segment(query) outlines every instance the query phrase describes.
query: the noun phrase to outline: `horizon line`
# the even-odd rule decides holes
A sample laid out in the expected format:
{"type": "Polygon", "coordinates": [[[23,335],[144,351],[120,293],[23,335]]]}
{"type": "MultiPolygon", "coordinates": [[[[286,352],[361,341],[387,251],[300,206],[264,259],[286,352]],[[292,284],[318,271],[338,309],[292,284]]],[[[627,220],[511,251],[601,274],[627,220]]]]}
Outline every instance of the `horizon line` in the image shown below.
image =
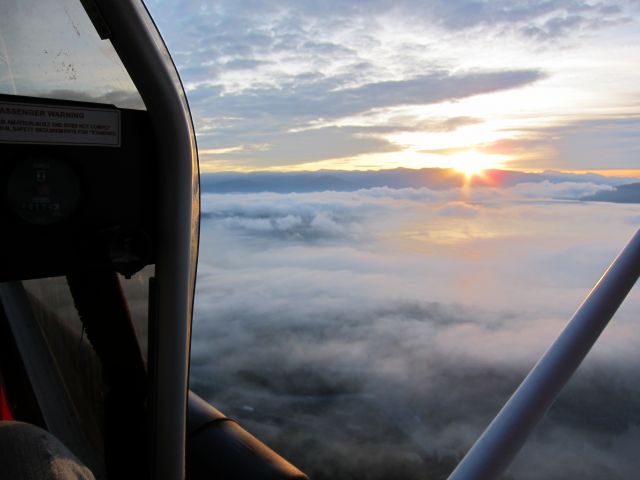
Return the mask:
{"type": "MultiPolygon", "coordinates": [[[[328,169],[324,168],[320,169],[298,169],[278,168],[272,167],[261,169],[241,169],[243,168],[222,170],[212,169],[207,169],[206,165],[200,164],[200,174],[235,174],[280,173],[311,173],[334,172],[344,173],[349,172],[381,172],[397,170],[410,170],[419,171],[430,170],[453,171],[461,175],[465,174],[454,167],[424,167],[420,168],[404,167],[400,166],[392,168],[372,168],[328,169]]],[[[512,172],[530,174],[543,174],[548,173],[578,175],[597,175],[605,177],[627,177],[640,178],[640,169],[582,169],[578,170],[574,169],[569,170],[557,169],[526,169],[504,168],[489,168],[484,171],[489,171],[512,172]]]]}

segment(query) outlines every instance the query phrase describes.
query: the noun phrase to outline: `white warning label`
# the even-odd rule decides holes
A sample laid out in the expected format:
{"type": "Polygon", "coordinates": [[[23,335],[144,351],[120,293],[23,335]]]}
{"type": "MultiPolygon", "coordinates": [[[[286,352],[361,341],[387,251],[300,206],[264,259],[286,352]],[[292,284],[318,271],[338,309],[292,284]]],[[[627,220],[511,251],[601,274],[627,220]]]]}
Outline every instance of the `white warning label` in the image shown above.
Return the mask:
{"type": "Polygon", "coordinates": [[[120,111],[113,109],[75,108],[25,103],[0,102],[0,142],[48,144],[120,146],[120,111]]]}

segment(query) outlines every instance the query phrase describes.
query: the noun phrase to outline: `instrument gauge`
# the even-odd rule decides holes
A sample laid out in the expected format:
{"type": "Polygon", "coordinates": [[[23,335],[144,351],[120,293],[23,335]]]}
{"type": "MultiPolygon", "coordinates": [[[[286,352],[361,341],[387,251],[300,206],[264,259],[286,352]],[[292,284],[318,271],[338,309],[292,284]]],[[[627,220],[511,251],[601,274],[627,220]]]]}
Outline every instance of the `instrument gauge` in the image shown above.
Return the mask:
{"type": "Polygon", "coordinates": [[[10,207],[20,218],[31,224],[46,225],[54,224],[68,217],[76,208],[79,202],[80,190],[77,176],[70,166],[63,161],[48,157],[34,157],[20,162],[14,169],[8,178],[7,193],[10,207]]]}

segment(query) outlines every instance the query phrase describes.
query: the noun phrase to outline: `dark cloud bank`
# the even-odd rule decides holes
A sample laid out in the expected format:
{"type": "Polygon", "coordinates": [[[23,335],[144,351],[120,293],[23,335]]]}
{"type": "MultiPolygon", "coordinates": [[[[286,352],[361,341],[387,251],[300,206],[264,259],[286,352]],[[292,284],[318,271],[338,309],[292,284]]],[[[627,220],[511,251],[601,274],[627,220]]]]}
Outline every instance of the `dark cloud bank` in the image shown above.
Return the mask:
{"type": "MultiPolygon", "coordinates": [[[[209,313],[217,322],[197,322],[192,361],[192,386],[305,470],[315,479],[370,478],[443,479],[521,380],[531,364],[518,362],[510,363],[497,352],[494,359],[476,359],[457,348],[437,341],[448,332],[471,327],[480,338],[502,330],[517,332],[510,323],[518,320],[512,315],[495,316],[458,306],[430,303],[328,306],[292,300],[286,307],[250,304],[217,308],[209,313]]],[[[640,440],[640,373],[632,366],[638,358],[631,359],[627,365],[592,362],[563,394],[516,463],[509,478],[530,479],[576,478],[589,479],[633,478],[638,466],[635,450],[640,440]]]]}
{"type": "MultiPolygon", "coordinates": [[[[355,87],[349,87],[349,77],[297,78],[285,80],[277,86],[257,84],[240,92],[230,93],[216,85],[204,84],[189,92],[202,144],[224,146],[251,145],[267,145],[268,147],[224,153],[223,158],[227,161],[252,159],[253,166],[278,165],[347,157],[368,152],[387,152],[401,148],[380,136],[381,127],[328,127],[298,130],[321,118],[323,122],[390,107],[432,104],[447,101],[454,101],[473,96],[521,87],[546,77],[538,70],[505,70],[494,72],[455,73],[444,71],[436,71],[404,80],[371,82],[355,87]],[[212,112],[219,116],[222,111],[225,118],[217,118],[214,128],[209,128],[212,112]]],[[[433,131],[452,130],[470,122],[466,117],[444,119],[438,124],[420,126],[433,131]]],[[[410,126],[401,128],[410,131],[418,127],[414,122],[404,120],[410,126]]],[[[401,129],[400,125],[390,125],[385,130],[401,129]]]]}
{"type": "MultiPolygon", "coordinates": [[[[196,315],[192,353],[191,387],[316,479],[444,479],[502,405],[555,335],[563,322],[545,298],[528,306],[516,299],[499,308],[442,300],[426,284],[402,296],[394,292],[393,274],[420,279],[410,266],[423,260],[430,251],[409,253],[407,264],[400,264],[384,241],[407,228],[393,223],[404,216],[413,222],[432,223],[437,218],[469,225],[504,215],[538,217],[544,226],[553,217],[569,231],[584,222],[582,216],[571,222],[577,211],[596,226],[608,221],[609,236],[616,236],[634,207],[554,202],[542,198],[612,190],[606,184],[546,182],[517,184],[507,189],[477,189],[465,203],[458,199],[459,191],[380,187],[343,193],[205,195],[196,315]]],[[[527,444],[505,478],[516,479],[634,479],[640,467],[636,451],[640,441],[640,373],[636,367],[640,357],[633,337],[632,312],[625,312],[602,345],[593,352],[527,444]]],[[[541,281],[554,291],[553,278],[559,275],[563,283],[581,271],[584,258],[600,257],[602,253],[573,239],[567,244],[527,242],[522,234],[506,242],[490,265],[499,272],[501,262],[524,265],[516,282],[547,272],[541,281]]],[[[470,276],[484,268],[469,260],[470,276]]],[[[579,296],[588,290],[579,278],[579,296]]],[[[512,229],[531,229],[530,223],[512,229]]],[[[582,276],[598,279],[591,271],[582,276]]]]}

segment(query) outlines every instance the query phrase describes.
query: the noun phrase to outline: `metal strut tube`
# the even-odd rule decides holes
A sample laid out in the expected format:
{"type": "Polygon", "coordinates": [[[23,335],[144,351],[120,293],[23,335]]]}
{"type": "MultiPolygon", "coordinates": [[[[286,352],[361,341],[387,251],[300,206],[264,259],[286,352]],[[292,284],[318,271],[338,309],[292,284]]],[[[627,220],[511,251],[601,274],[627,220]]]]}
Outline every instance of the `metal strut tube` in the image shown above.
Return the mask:
{"type": "Polygon", "coordinates": [[[552,404],[561,390],[581,363],[640,275],[640,229],[609,267],[558,337],[534,367],[512,396],[448,478],[450,480],[488,480],[497,478],[509,465],[531,432],[552,404]]]}

